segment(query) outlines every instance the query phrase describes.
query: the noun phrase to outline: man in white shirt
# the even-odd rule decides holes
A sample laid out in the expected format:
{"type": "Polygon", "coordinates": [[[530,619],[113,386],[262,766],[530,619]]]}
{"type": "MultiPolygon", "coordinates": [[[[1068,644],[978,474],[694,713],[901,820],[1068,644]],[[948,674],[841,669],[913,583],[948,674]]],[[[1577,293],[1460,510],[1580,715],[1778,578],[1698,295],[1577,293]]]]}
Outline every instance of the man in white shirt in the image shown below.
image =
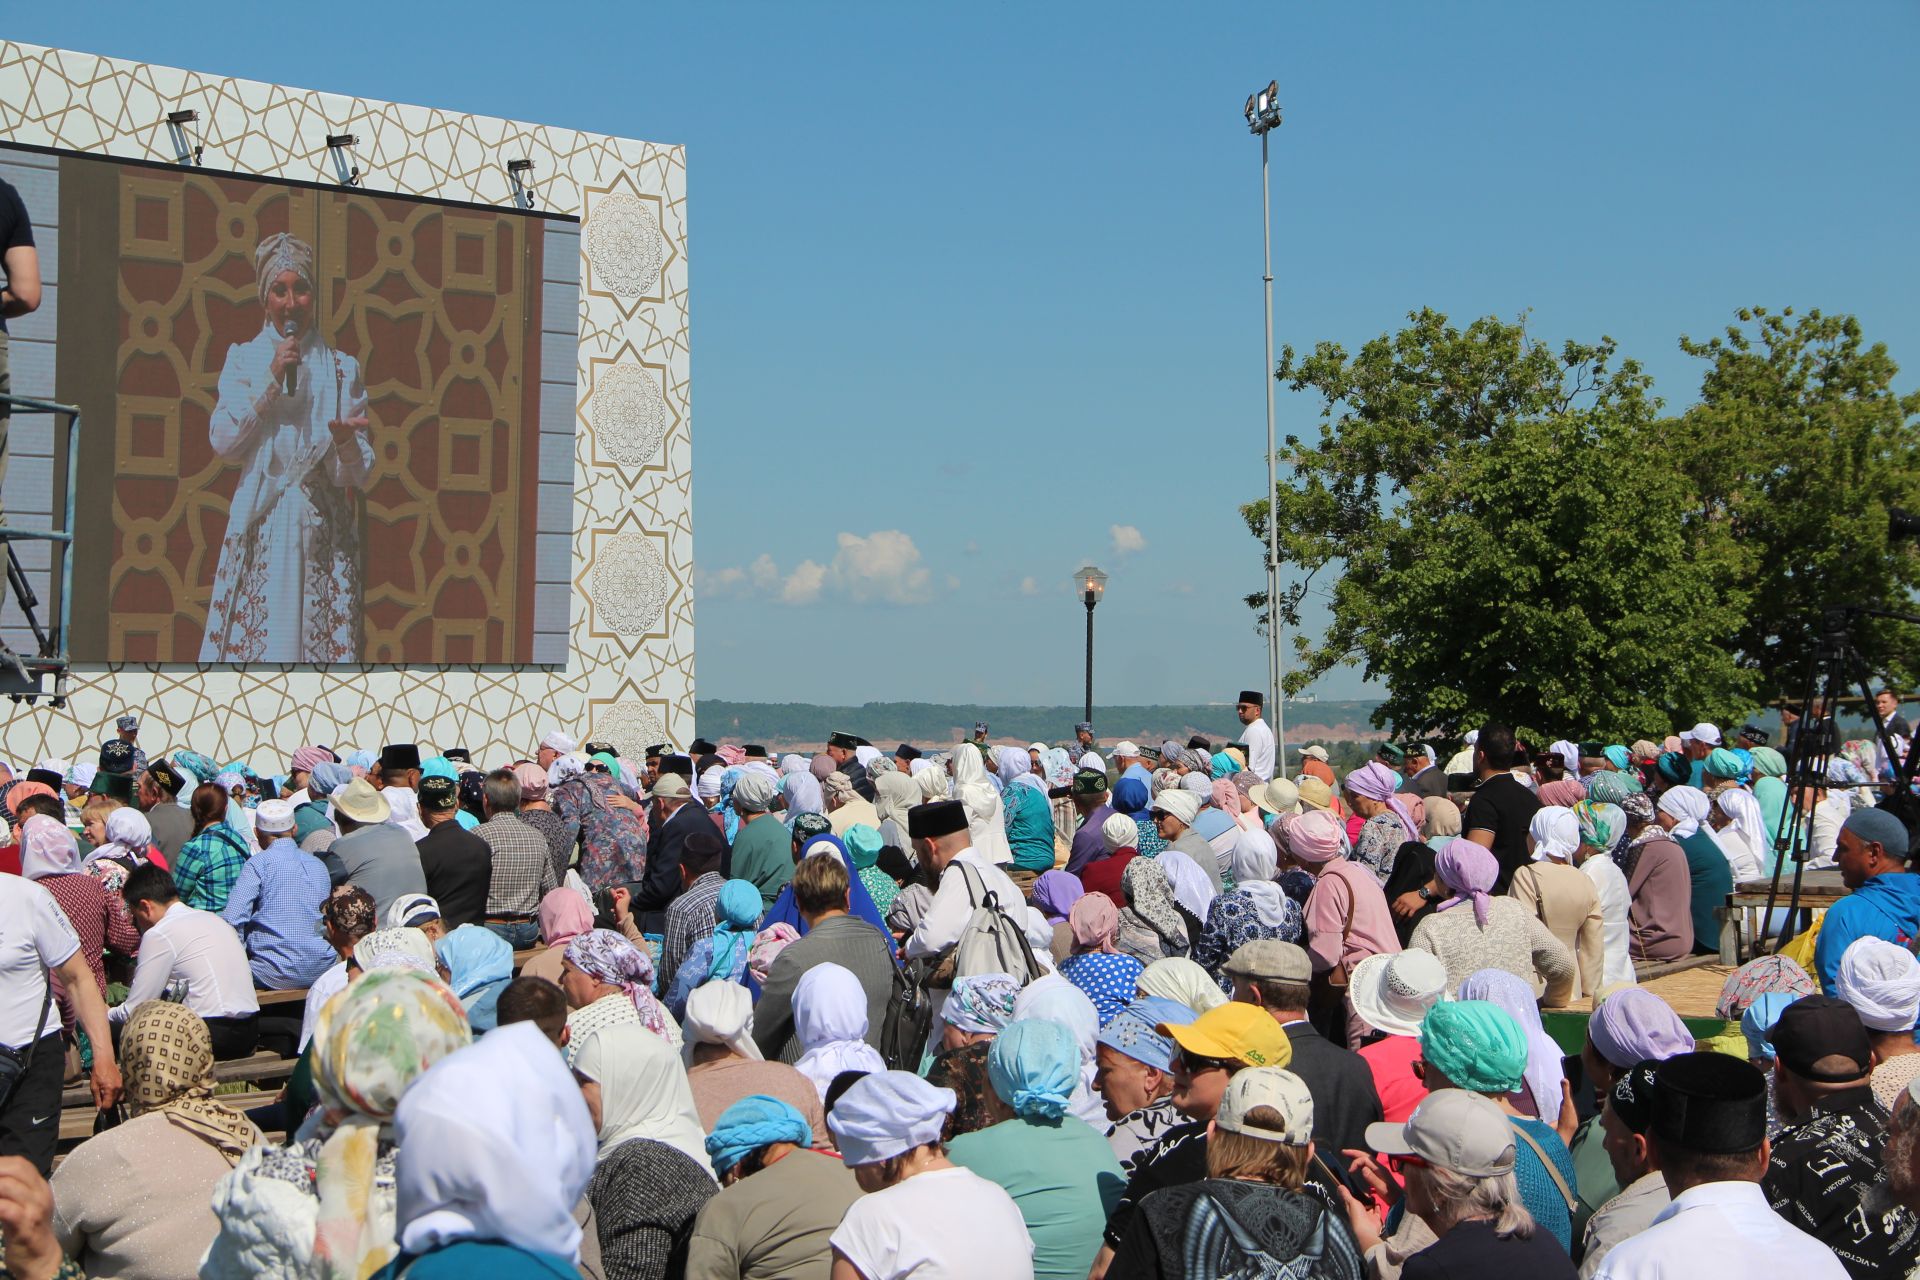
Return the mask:
{"type": "Polygon", "coordinates": [[[956,944],[979,902],[969,894],[968,876],[957,864],[973,869],[984,892],[995,893],[999,905],[1018,921],[1024,908],[1024,897],[1008,876],[971,846],[964,804],[950,799],[913,807],[908,811],[909,835],[917,858],[940,876],[933,902],[905,946],[910,959],[935,955],[956,944]]]}
{"type": "Polygon", "coordinates": [[[123,1024],[142,1002],[165,997],[174,982],[184,986],[180,1002],[207,1022],[217,1060],[249,1057],[257,1047],[259,1006],[245,949],[238,935],[219,915],[191,908],[179,901],[172,877],[166,870],[150,864],[134,869],[121,890],[130,915],[142,936],[135,972],[125,1001],[108,1012],[112,1024],[123,1024]]]}
{"type": "Polygon", "coordinates": [[[51,999],[51,977],[57,976],[70,996],[78,1021],[95,1047],[91,1083],[96,1105],[106,1108],[118,1100],[122,1090],[104,1004],[70,921],[45,887],[16,875],[0,875],[0,1048],[7,1058],[0,1079],[0,1156],[22,1156],[44,1175],[50,1174],[58,1135],[65,1054],[59,1011],[51,999]]]}
{"type": "Polygon", "coordinates": [[[1694,1052],[1663,1060],[1655,1070],[1650,1131],[1655,1160],[1673,1199],[1646,1230],[1613,1246],[1595,1273],[1596,1280],[1696,1280],[1708,1276],[1734,1276],[1747,1280],[1845,1280],[1848,1274],[1831,1250],[1772,1211],[1760,1185],[1771,1152],[1766,1137],[1766,1088],[1764,1075],[1745,1061],[1720,1053],[1694,1052]]]}
{"type": "Polygon", "coordinates": [[[1240,693],[1236,709],[1238,716],[1244,727],[1242,737],[1247,747],[1248,769],[1262,781],[1271,781],[1275,775],[1276,744],[1273,732],[1262,717],[1264,709],[1264,695],[1256,691],[1247,690],[1240,693]]]}
{"type": "Polygon", "coordinates": [[[417,792],[423,762],[417,744],[389,744],[384,747],[375,772],[369,777],[388,803],[390,814],[387,823],[404,831],[410,840],[417,842],[427,836],[427,829],[420,818],[417,792]]]}

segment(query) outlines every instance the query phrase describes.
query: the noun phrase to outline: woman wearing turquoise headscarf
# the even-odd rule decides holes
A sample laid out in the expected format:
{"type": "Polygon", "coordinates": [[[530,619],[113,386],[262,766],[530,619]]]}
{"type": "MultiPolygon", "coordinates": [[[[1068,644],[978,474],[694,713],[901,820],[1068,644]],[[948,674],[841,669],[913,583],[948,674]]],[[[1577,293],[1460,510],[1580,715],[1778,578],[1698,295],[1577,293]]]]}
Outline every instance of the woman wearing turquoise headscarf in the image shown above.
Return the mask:
{"type": "MultiPolygon", "coordinates": [[[[1766,831],[1775,840],[1781,833],[1787,806],[1788,792],[1783,779],[1786,771],[1786,762],[1779,750],[1762,745],[1751,750],[1753,773],[1752,792],[1760,807],[1766,831]]],[[[1778,856],[1770,844],[1766,859],[1766,872],[1770,874],[1778,856]]]]}
{"type": "Polygon", "coordinates": [[[898,883],[876,865],[884,842],[881,832],[866,824],[856,824],[849,828],[844,838],[844,843],[861,882],[867,889],[876,907],[883,915],[891,908],[900,890],[898,883]]]}
{"type": "Polygon", "coordinates": [[[715,907],[716,923],[713,933],[695,942],[676,971],[666,1002],[676,1020],[683,1019],[687,1001],[693,990],[708,981],[721,980],[744,984],[748,958],[757,930],[762,900],[759,890],[750,880],[730,879],[723,885],[715,907]]]}
{"type": "Polygon", "coordinates": [[[466,1009],[470,1026],[476,1035],[493,1030],[498,1024],[497,999],[513,978],[513,947],[484,926],[462,925],[437,943],[435,950],[439,959],[450,971],[449,984],[466,1009]]]}

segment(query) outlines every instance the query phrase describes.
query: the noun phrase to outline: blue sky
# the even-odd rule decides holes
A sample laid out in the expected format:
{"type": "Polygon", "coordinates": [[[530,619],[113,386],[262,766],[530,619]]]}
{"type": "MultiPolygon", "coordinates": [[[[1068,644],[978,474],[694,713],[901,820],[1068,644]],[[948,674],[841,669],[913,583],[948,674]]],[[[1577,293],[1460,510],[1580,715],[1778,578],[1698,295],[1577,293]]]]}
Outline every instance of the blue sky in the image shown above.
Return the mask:
{"type": "MultiPolygon", "coordinates": [[[[1067,580],[1089,556],[1114,576],[1099,618],[1098,700],[1131,703],[1225,699],[1262,679],[1264,648],[1239,597],[1262,586],[1259,551],[1236,512],[1264,483],[1258,148],[1239,115],[1247,92],[1277,77],[1287,118],[1274,145],[1276,340],[1362,342],[1427,304],[1459,317],[1531,314],[1531,332],[1554,341],[1610,334],[1649,367],[1671,406],[1694,397],[1699,373],[1675,339],[1715,332],[1745,303],[1851,311],[1912,370],[1920,369],[1920,259],[1913,242],[1920,130],[1908,61],[1920,31],[1914,4],[1090,5],[412,5],[339,0],[293,13],[128,2],[7,7],[11,37],[209,71],[684,144],[689,161],[699,692],[708,697],[826,702],[898,700],[1077,703],[1084,615],[1067,580]]],[[[1311,431],[1317,405],[1282,394],[1281,431],[1311,431]]],[[[1320,681],[1321,697],[1363,693],[1357,672],[1320,681]]]]}

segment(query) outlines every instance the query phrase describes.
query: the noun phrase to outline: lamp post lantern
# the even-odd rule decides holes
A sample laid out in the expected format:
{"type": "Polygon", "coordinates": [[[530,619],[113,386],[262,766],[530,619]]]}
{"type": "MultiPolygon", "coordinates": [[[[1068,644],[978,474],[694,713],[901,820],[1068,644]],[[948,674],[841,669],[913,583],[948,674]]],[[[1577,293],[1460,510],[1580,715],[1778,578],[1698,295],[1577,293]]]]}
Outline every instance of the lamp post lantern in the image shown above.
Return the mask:
{"type": "Polygon", "coordinates": [[[1085,700],[1084,719],[1090,723],[1093,719],[1093,665],[1094,611],[1103,594],[1109,576],[1090,564],[1078,570],[1077,578],[1087,616],[1085,674],[1085,700]]]}
{"type": "Polygon", "coordinates": [[[1250,130],[1261,139],[1261,153],[1264,262],[1263,277],[1265,333],[1265,360],[1263,379],[1265,385],[1268,518],[1267,589],[1269,619],[1268,690],[1273,710],[1276,745],[1276,772],[1283,772],[1287,758],[1282,686],[1281,609],[1279,590],[1277,516],[1274,502],[1277,489],[1275,424],[1271,232],[1268,134],[1282,123],[1282,111],[1277,99],[1277,81],[1271,81],[1266,88],[1248,96],[1243,110],[1250,130]]]}

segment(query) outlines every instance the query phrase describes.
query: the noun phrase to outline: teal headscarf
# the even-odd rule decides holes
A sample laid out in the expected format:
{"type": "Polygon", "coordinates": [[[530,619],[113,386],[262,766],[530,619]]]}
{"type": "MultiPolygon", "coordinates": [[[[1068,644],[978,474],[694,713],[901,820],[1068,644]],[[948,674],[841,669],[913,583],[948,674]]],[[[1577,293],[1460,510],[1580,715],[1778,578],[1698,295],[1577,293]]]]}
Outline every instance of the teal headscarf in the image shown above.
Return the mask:
{"type": "Polygon", "coordinates": [[[1625,771],[1631,768],[1631,757],[1628,748],[1623,745],[1615,744],[1605,747],[1603,754],[1616,770],[1625,771]]]}
{"type": "Polygon", "coordinates": [[[1732,780],[1742,779],[1748,771],[1736,751],[1722,747],[1714,749],[1705,759],[1705,773],[1718,778],[1732,780]]]}
{"type": "Polygon", "coordinates": [[[1220,779],[1228,777],[1239,770],[1233,759],[1223,751],[1213,755],[1211,759],[1211,779],[1220,779]]]}
{"type": "Polygon", "coordinates": [[[1592,775],[1586,780],[1588,798],[1598,803],[1620,804],[1627,796],[1644,793],[1644,788],[1640,781],[1629,772],[1606,770],[1592,775]]]}
{"type": "Polygon", "coordinates": [[[705,1138],[705,1147],[716,1173],[723,1175],[748,1155],[778,1142],[809,1148],[812,1143],[812,1126],[803,1114],[787,1102],[765,1095],[750,1095],[730,1105],[718,1118],[712,1132],[705,1138]]]}
{"type": "Polygon", "coordinates": [[[865,869],[876,865],[879,852],[883,846],[883,838],[878,830],[867,824],[853,824],[846,832],[843,839],[856,870],[865,869]]]}
{"type": "Polygon", "coordinates": [[[717,923],[711,939],[711,958],[707,979],[731,980],[733,967],[740,950],[751,946],[758,926],[762,907],[760,891],[752,881],[731,878],[722,888],[717,905],[717,923]]]}
{"type": "Polygon", "coordinates": [[[1057,1120],[1065,1115],[1079,1079],[1079,1049],[1073,1034],[1056,1022],[1032,1018],[1013,1021],[995,1037],[988,1058],[988,1078],[996,1094],[1020,1117],[1038,1120],[1057,1120]]]}
{"type": "Polygon", "coordinates": [[[1513,1092],[1522,1086],[1528,1061],[1527,1038],[1515,1018],[1490,1001],[1457,1000],[1436,1005],[1424,1017],[1419,1036],[1423,1058],[1461,1089],[1489,1095],[1513,1092]]]}

